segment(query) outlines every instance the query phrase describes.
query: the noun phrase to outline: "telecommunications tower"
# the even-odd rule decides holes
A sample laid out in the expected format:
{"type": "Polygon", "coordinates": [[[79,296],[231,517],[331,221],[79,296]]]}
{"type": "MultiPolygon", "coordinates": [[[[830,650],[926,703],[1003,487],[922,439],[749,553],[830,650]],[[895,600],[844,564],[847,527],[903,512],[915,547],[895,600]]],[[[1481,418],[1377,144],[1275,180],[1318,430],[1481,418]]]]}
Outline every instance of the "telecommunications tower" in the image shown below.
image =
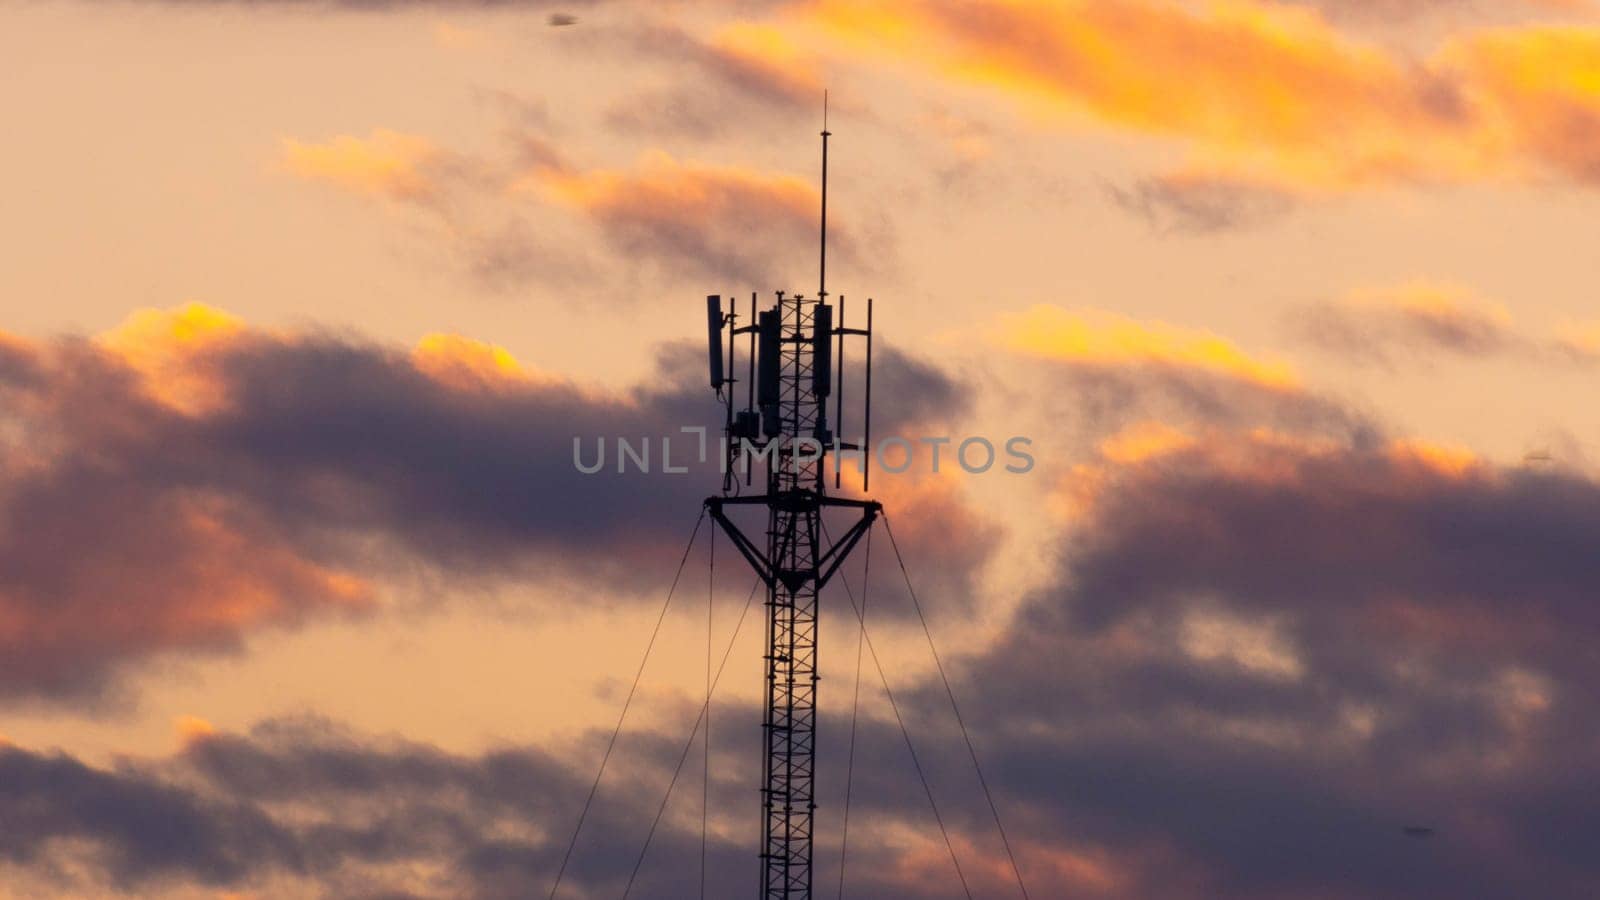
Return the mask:
{"type": "Polygon", "coordinates": [[[841,451],[860,454],[863,492],[868,486],[870,458],[871,340],[872,300],[867,300],[865,328],[845,328],[843,296],[838,299],[836,318],[826,290],[827,128],[824,118],[822,157],[819,289],[814,297],[778,292],[772,304],[758,311],[757,295],[750,296],[749,321],[741,326],[734,298],[707,297],[710,381],[726,408],[723,492],[704,501],[706,508],[765,584],[768,616],[765,668],[763,823],[761,850],[762,900],[811,900],[814,828],[819,594],[883,509],[876,501],[828,495],[828,453],[834,454],[834,487],[841,486],[837,458],[841,451]],[[838,443],[844,416],[845,338],[866,338],[863,444],[838,443]],[[761,507],[766,513],[765,542],[752,539],[728,514],[738,507],[761,507]],[[830,507],[858,511],[859,517],[832,542],[826,536],[821,513],[830,507]],[[735,410],[736,338],[749,336],[743,408],[735,410]],[[765,490],[758,494],[741,494],[759,478],[765,490]],[[834,415],[830,426],[826,401],[834,397],[834,415]]]}

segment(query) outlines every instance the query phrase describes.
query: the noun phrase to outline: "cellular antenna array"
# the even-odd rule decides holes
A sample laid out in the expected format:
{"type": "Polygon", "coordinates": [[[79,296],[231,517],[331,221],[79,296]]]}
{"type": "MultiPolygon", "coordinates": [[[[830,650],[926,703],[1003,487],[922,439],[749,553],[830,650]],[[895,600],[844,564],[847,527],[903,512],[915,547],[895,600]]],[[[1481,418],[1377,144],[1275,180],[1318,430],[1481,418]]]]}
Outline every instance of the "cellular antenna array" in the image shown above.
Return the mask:
{"type": "Polygon", "coordinates": [[[826,289],[828,131],[825,98],[822,156],[819,288],[815,297],[777,292],[772,304],[758,310],[758,294],[751,294],[748,321],[741,326],[733,297],[707,296],[708,348],[711,385],[726,406],[726,451],[722,493],[705,500],[707,510],[765,584],[768,616],[765,673],[763,828],[761,841],[762,899],[807,900],[812,897],[812,856],[814,832],[819,594],[883,510],[874,500],[831,495],[827,493],[828,455],[835,455],[834,487],[841,488],[840,451],[859,455],[864,494],[869,486],[870,459],[872,299],[867,299],[865,328],[846,328],[844,296],[837,299],[837,318],[826,289]],[[859,445],[836,441],[844,426],[845,341],[857,337],[865,339],[863,442],[859,445]],[[739,507],[765,508],[765,542],[754,541],[728,514],[739,507]],[[860,516],[831,543],[823,530],[822,511],[831,508],[854,510],[860,516]],[[737,338],[748,337],[744,403],[736,409],[737,338]],[[759,475],[754,457],[760,457],[764,493],[741,494],[759,475]],[[826,409],[830,395],[835,400],[831,426],[826,409]]]}

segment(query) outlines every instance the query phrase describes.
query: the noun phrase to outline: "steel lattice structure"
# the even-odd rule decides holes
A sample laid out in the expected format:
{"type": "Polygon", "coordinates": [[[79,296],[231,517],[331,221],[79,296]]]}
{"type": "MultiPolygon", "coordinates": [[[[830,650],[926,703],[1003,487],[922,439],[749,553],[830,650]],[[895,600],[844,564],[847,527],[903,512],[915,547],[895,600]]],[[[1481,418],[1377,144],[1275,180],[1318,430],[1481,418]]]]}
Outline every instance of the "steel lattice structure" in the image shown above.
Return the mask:
{"type": "MultiPolygon", "coordinates": [[[[765,778],[763,856],[766,871],[763,898],[810,897],[810,865],[814,818],[814,754],[816,735],[816,668],[818,599],[815,574],[820,530],[820,506],[802,502],[769,506],[768,558],[780,573],[768,591],[769,614],[766,665],[765,778]]],[[[813,305],[798,297],[779,300],[778,312],[784,331],[795,339],[783,343],[782,398],[780,405],[787,435],[807,434],[814,427],[821,401],[811,395],[808,382],[812,366],[809,335],[813,305]]],[[[787,458],[769,474],[770,496],[798,498],[800,486],[819,483],[818,461],[806,461],[792,446],[787,458]]]]}

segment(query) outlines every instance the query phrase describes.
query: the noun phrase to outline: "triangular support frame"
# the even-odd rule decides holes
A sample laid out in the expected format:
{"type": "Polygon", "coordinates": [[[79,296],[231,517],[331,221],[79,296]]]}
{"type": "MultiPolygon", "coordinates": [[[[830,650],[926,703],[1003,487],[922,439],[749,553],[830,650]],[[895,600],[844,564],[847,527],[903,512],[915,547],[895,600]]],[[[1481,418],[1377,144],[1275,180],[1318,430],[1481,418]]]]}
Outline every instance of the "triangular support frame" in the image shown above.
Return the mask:
{"type": "Polygon", "coordinates": [[[883,507],[876,501],[829,497],[810,490],[797,490],[774,495],[727,497],[716,496],[705,499],[705,505],[711,517],[722,529],[769,589],[781,582],[792,592],[807,580],[813,578],[819,591],[828,583],[858,542],[871,528],[883,507]],[[725,513],[724,506],[756,506],[800,511],[833,507],[859,509],[863,515],[817,558],[815,567],[804,571],[777,570],[765,554],[725,513]]]}

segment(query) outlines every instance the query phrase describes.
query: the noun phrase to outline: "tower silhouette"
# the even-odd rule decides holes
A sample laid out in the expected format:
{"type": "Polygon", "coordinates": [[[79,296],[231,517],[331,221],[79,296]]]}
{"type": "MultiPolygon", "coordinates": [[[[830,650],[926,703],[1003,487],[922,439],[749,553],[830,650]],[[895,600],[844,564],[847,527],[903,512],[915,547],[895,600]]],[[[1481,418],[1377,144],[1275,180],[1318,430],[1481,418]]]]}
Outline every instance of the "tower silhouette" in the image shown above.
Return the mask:
{"type": "Polygon", "coordinates": [[[756,295],[750,299],[750,322],[743,326],[718,294],[707,297],[710,381],[726,404],[723,491],[705,500],[707,510],[766,585],[767,611],[763,772],[762,899],[807,900],[812,896],[812,853],[815,830],[819,594],[882,511],[876,501],[827,494],[827,460],[834,455],[836,489],[840,483],[837,456],[842,452],[860,453],[864,492],[870,479],[871,299],[865,329],[844,328],[844,302],[841,296],[837,322],[826,289],[826,222],[828,129],[823,128],[819,288],[816,297],[778,292],[772,305],[758,312],[756,295]],[[866,338],[864,437],[861,445],[838,442],[827,416],[827,398],[835,397],[834,427],[839,427],[844,413],[844,340],[852,336],[866,338]],[[747,334],[750,343],[745,407],[735,411],[734,384],[736,337],[747,334]],[[728,514],[744,506],[766,508],[766,540],[758,544],[728,514]],[[860,515],[835,541],[827,541],[821,515],[828,508],[852,509],[860,515]],[[759,456],[764,493],[739,495],[741,466],[746,486],[756,478],[759,456]]]}

